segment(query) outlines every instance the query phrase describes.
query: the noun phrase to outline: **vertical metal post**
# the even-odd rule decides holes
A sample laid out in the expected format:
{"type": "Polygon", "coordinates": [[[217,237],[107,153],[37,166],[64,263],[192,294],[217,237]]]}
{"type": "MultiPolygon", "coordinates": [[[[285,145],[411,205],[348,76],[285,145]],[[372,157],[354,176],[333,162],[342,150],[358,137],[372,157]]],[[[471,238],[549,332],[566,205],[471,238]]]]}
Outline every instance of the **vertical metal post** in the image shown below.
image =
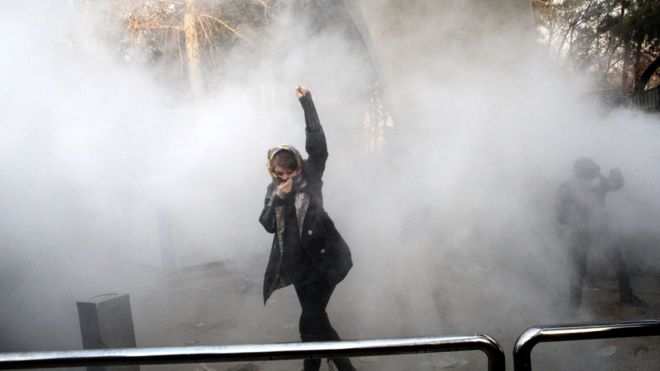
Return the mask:
{"type": "Polygon", "coordinates": [[[163,268],[168,271],[172,271],[176,268],[175,249],[173,236],[171,219],[166,211],[162,209],[157,209],[157,221],[160,250],[161,262],[163,268]]]}

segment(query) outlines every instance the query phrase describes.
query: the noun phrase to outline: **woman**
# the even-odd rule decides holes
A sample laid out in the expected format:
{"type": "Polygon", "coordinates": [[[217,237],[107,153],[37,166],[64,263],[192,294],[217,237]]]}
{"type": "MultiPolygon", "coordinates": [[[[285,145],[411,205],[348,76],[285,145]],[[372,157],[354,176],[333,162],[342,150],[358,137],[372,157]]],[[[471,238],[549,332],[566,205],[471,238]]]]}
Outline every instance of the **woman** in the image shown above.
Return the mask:
{"type": "MultiPolygon", "coordinates": [[[[305,148],[309,156],[307,160],[303,160],[301,155],[294,147],[286,145],[276,146],[268,151],[268,170],[273,180],[268,186],[263,210],[259,220],[267,232],[274,234],[270,258],[266,269],[263,288],[264,304],[275,290],[293,284],[302,308],[299,329],[302,341],[328,341],[341,340],[331,325],[325,309],[335,287],[346,275],[352,266],[350,250],[323,207],[322,178],[328,153],[324,134],[309,89],[298,85],[296,92],[304,111],[306,126],[306,141],[305,148]]],[[[355,369],[347,358],[333,358],[334,362],[340,371],[351,371],[355,369]]],[[[304,371],[317,371],[320,367],[320,359],[306,359],[304,363],[304,371]]]]}

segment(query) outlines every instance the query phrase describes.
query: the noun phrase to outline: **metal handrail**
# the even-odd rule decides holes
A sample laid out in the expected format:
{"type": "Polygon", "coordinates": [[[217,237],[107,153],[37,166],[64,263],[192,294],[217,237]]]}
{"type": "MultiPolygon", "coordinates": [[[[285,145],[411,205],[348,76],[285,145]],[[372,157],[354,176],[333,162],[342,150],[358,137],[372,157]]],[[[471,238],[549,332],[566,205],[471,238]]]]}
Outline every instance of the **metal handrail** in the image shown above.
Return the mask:
{"type": "Polygon", "coordinates": [[[541,342],[553,342],[579,340],[590,340],[610,338],[636,337],[641,336],[656,336],[660,335],[660,320],[642,320],[640,321],[633,321],[602,323],[592,323],[565,325],[557,325],[532,327],[523,332],[518,338],[514,347],[513,355],[514,371],[531,371],[531,352],[535,345],[541,342]]]}
{"type": "Polygon", "coordinates": [[[488,371],[505,371],[505,355],[499,343],[485,333],[472,336],[432,337],[396,339],[293,343],[238,345],[146,348],[134,348],[64,351],[9,353],[0,354],[0,369],[17,369],[122,365],[171,364],[209,362],[229,362],[348,357],[459,351],[480,350],[488,356],[488,371]]]}

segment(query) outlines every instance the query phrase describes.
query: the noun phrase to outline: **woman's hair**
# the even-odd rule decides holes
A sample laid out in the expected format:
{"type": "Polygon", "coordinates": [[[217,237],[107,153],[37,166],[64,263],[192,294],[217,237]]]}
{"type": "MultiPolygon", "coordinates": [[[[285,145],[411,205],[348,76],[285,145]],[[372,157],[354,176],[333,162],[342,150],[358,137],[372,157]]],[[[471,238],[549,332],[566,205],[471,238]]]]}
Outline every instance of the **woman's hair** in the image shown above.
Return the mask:
{"type": "Polygon", "coordinates": [[[287,145],[278,145],[268,150],[267,156],[268,160],[266,166],[270,175],[274,181],[278,181],[279,177],[274,172],[274,168],[277,166],[287,169],[291,171],[296,171],[302,167],[302,158],[299,152],[293,146],[287,145]]]}
{"type": "Polygon", "coordinates": [[[298,160],[295,155],[295,154],[288,150],[280,150],[276,153],[275,153],[271,161],[271,167],[279,166],[286,169],[293,171],[297,170],[299,165],[298,160]]]}

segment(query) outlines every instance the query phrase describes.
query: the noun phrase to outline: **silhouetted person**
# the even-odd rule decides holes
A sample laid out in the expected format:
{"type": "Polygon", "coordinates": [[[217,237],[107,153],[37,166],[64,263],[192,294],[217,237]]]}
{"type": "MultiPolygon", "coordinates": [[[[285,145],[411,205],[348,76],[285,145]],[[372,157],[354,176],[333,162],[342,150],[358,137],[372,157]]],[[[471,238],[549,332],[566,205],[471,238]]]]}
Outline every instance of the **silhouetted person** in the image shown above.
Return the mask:
{"type": "MultiPolygon", "coordinates": [[[[293,284],[302,309],[299,326],[302,341],[335,341],[341,339],[331,325],[325,309],[336,285],[343,280],[352,266],[350,250],[323,207],[322,188],[322,178],[328,153],[324,134],[309,89],[299,86],[296,91],[303,108],[306,125],[306,150],[309,156],[307,160],[303,160],[299,152],[292,146],[282,145],[271,148],[268,152],[268,170],[273,180],[268,186],[263,210],[259,220],[267,232],[274,234],[270,257],[265,274],[263,292],[265,304],[274,290],[293,284]]],[[[340,371],[351,371],[355,370],[348,358],[333,358],[334,362],[340,371]]],[[[304,371],[319,371],[321,359],[306,359],[304,363],[304,371]]]]}
{"type": "Polygon", "coordinates": [[[589,249],[597,248],[603,251],[616,272],[621,303],[644,307],[648,305],[634,294],[630,285],[630,279],[626,262],[609,229],[605,200],[607,193],[621,188],[625,182],[619,169],[611,169],[608,177],[601,175],[599,165],[593,160],[585,156],[576,160],[573,166],[573,177],[560,185],[556,212],[557,220],[568,229],[568,255],[573,266],[570,284],[570,305],[575,308],[579,307],[581,301],[583,280],[586,272],[589,249]]]}

